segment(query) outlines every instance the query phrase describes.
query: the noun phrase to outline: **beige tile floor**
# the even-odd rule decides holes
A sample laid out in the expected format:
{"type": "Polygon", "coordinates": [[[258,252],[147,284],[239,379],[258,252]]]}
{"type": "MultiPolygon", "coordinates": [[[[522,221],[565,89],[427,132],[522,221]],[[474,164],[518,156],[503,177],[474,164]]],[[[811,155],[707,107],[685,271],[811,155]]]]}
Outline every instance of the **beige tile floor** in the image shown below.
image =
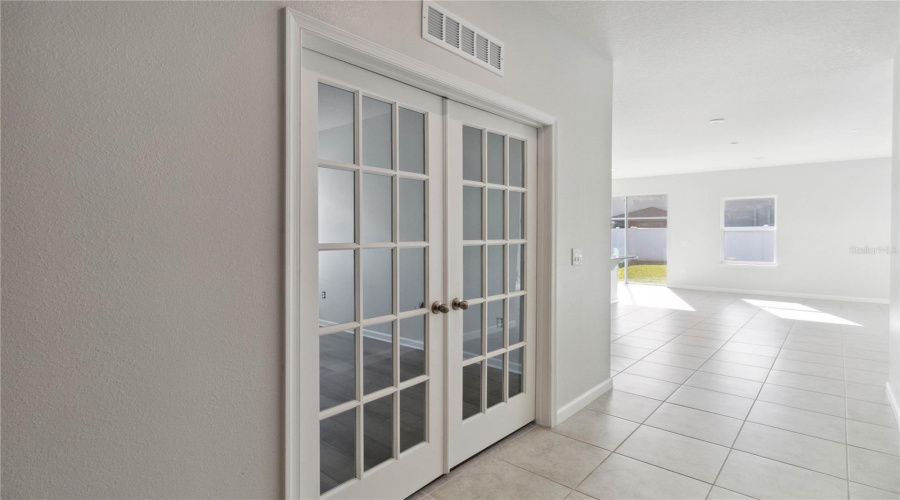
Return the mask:
{"type": "Polygon", "coordinates": [[[883,387],[888,371],[888,306],[871,304],[689,291],[650,286],[620,286],[621,303],[612,306],[612,372],[615,388],[552,430],[530,424],[417,492],[412,498],[445,500],[482,498],[515,499],[757,498],[762,499],[900,498],[900,436],[883,387]]]}

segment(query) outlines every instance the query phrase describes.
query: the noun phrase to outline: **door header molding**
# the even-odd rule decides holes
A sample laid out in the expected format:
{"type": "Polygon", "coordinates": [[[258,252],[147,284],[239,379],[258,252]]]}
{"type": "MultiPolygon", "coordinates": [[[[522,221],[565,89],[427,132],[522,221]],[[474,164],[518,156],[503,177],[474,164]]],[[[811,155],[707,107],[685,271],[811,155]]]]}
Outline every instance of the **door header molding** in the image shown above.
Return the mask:
{"type": "Polygon", "coordinates": [[[450,99],[534,126],[546,126],[556,124],[556,117],[519,102],[501,94],[470,82],[458,76],[381,46],[354,34],[332,26],[320,20],[287,7],[288,27],[301,30],[301,46],[316,51],[450,99]]]}

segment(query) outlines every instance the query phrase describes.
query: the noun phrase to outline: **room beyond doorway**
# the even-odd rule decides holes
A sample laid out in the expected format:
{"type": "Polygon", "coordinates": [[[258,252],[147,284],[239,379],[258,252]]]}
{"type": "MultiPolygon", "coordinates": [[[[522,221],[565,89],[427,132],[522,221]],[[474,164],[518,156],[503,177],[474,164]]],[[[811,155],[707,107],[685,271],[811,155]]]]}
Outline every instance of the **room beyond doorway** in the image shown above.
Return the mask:
{"type": "Polygon", "coordinates": [[[625,283],[658,284],[666,285],[667,279],[667,222],[668,202],[666,194],[625,196],[612,197],[611,216],[611,258],[621,259],[617,267],[618,280],[625,283]]]}

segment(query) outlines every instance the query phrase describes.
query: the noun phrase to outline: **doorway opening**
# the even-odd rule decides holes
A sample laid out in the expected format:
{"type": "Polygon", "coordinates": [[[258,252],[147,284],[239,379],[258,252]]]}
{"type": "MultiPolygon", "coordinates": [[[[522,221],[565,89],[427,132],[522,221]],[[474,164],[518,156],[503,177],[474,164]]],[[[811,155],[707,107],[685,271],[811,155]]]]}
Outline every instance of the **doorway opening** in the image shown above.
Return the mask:
{"type": "Polygon", "coordinates": [[[611,258],[619,260],[617,271],[619,281],[625,283],[658,284],[664,286],[667,282],[667,215],[668,211],[667,194],[651,195],[621,196],[612,197],[611,216],[611,258]]]}

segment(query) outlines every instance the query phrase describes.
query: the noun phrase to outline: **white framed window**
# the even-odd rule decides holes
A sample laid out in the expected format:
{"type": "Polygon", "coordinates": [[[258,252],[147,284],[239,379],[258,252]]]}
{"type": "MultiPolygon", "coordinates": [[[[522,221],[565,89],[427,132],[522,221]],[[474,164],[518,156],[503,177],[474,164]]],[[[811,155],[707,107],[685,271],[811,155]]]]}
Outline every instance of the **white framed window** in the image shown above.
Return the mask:
{"type": "Polygon", "coordinates": [[[757,265],[776,265],[776,234],[777,230],[776,215],[776,196],[757,196],[755,197],[727,198],[723,199],[721,220],[722,236],[722,246],[721,259],[723,264],[757,265]]]}

